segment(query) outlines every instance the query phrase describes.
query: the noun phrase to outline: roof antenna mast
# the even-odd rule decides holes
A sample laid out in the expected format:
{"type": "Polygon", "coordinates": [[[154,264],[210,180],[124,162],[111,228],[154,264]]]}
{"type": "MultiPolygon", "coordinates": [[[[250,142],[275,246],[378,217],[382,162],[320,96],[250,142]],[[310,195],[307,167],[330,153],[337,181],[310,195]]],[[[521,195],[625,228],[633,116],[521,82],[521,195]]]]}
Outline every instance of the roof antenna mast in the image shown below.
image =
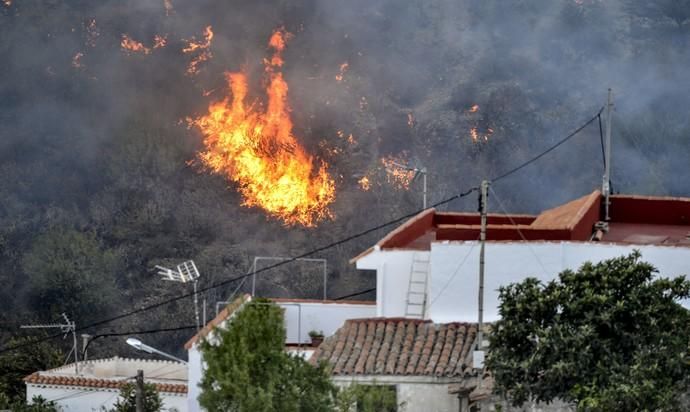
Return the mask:
{"type": "Polygon", "coordinates": [[[610,219],[609,211],[611,188],[610,182],[611,182],[610,176],[611,164],[611,126],[613,102],[612,89],[608,88],[608,94],[606,116],[606,132],[605,155],[605,171],[602,183],[602,192],[604,196],[604,221],[609,223],[610,219]]]}

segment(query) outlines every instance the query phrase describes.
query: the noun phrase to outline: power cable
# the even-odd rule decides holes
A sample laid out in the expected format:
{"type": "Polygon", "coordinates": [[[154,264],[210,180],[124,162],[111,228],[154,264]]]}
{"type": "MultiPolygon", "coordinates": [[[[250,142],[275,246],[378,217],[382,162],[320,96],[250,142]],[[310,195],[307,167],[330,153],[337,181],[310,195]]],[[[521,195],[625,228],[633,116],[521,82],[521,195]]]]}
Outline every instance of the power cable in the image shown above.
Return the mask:
{"type": "Polygon", "coordinates": [[[564,138],[559,141],[555,144],[529,160],[510,170],[490,180],[493,182],[496,182],[505,178],[515,173],[525,167],[531,164],[562,145],[575,136],[593,122],[599,117],[604,108],[602,107],[599,112],[581,126],[576,129],[564,138]]]}
{"type": "MultiPolygon", "coordinates": [[[[254,275],[259,274],[329,249],[351,241],[381,229],[400,222],[418,214],[427,209],[423,208],[407,214],[341,239],[326,245],[316,248],[297,256],[273,264],[252,272],[212,284],[203,288],[198,289],[198,293],[208,291],[254,275]]],[[[133,310],[80,327],[76,328],[77,332],[86,330],[158,308],[177,301],[193,296],[195,292],[189,292],[181,295],[158,302],[133,310]]],[[[27,344],[16,345],[7,347],[0,349],[0,353],[2,353],[33,345],[54,339],[63,335],[61,334],[54,334],[27,344]]],[[[429,208],[437,207],[466,196],[478,189],[477,187],[473,187],[464,192],[452,196],[429,206],[429,208]]]]}
{"type": "Polygon", "coordinates": [[[193,329],[197,328],[196,324],[190,326],[185,326],[170,328],[155,329],[151,330],[137,331],[119,332],[107,333],[95,335],[89,339],[87,343],[83,349],[81,355],[83,359],[86,352],[90,344],[95,340],[99,338],[106,337],[120,336],[135,335],[140,335],[157,333],[166,332],[170,332],[193,329]]]}
{"type": "Polygon", "coordinates": [[[348,299],[348,298],[360,295],[371,292],[376,290],[376,287],[372,288],[371,288],[357,292],[342,296],[332,299],[337,301],[340,300],[348,299]]]}
{"type": "MultiPolygon", "coordinates": [[[[228,284],[287,264],[343,244],[404,220],[416,215],[427,209],[423,208],[357,233],[323,246],[263,268],[252,273],[239,276],[212,284],[197,291],[199,293],[214,289],[228,284]]],[[[166,299],[113,317],[104,319],[75,329],[75,332],[89,329],[142,313],[193,296],[195,292],[188,292],[173,298],[166,299]]],[[[492,181],[496,182],[509,176],[528,166],[562,145],[575,136],[599,117],[605,107],[602,107],[592,118],[555,144],[529,160],[510,170],[492,179],[492,181]]],[[[433,204],[429,208],[434,208],[466,196],[477,190],[477,185],[465,191],[433,204]]],[[[60,337],[63,334],[56,334],[27,344],[16,345],[0,349],[1,353],[33,345],[60,337]]],[[[366,292],[359,292],[351,295],[355,296],[366,292]]]]}

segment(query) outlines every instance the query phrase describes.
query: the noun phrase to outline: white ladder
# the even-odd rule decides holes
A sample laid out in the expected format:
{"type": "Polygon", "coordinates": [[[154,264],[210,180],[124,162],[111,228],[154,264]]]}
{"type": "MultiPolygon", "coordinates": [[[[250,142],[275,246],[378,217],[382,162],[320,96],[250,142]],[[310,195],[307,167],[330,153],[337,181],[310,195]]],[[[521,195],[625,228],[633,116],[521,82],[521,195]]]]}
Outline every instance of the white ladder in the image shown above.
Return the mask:
{"type": "Polygon", "coordinates": [[[405,317],[410,317],[424,319],[427,299],[427,286],[430,262],[428,254],[421,254],[415,253],[413,258],[408,288],[405,317]]]}

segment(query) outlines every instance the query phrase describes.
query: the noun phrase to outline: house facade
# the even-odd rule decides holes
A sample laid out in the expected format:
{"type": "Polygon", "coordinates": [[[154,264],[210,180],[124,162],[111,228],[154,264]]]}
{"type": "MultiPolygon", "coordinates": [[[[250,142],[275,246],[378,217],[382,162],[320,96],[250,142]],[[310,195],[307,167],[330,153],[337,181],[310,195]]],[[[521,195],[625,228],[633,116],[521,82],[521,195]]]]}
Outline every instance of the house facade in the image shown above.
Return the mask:
{"type": "MultiPolygon", "coordinates": [[[[640,250],[643,259],[653,264],[662,276],[671,277],[690,273],[690,199],[614,195],[611,200],[611,220],[603,226],[601,213],[602,195],[597,191],[537,215],[489,215],[485,256],[484,321],[498,320],[498,287],[530,277],[535,277],[543,281],[554,279],[564,269],[575,270],[587,261],[596,262],[640,250]]],[[[479,214],[439,212],[429,209],[406,222],[353,260],[358,269],[376,270],[377,317],[415,317],[441,322],[472,322],[477,320],[478,305],[479,231],[479,214]]]]}
{"type": "MultiPolygon", "coordinates": [[[[480,216],[476,213],[451,213],[428,209],[409,220],[351,261],[359,268],[376,272],[376,302],[347,302],[274,300],[286,310],[287,350],[295,351],[313,362],[331,363],[334,383],[344,386],[354,383],[384,385],[395,391],[400,410],[417,411],[515,410],[503,400],[492,395],[492,379],[472,365],[472,349],[476,347],[476,324],[478,309],[478,285],[480,216]],[[308,346],[308,332],[321,329],[328,338],[317,348],[308,346]]],[[[498,287],[532,277],[549,282],[565,269],[577,270],[586,261],[597,262],[640,250],[643,259],[653,264],[662,276],[671,277],[690,273],[690,198],[649,197],[617,195],[610,198],[610,219],[605,221],[602,211],[602,194],[595,192],[536,215],[488,214],[485,252],[484,322],[498,320],[498,287]]],[[[188,343],[190,366],[189,411],[198,411],[196,386],[203,372],[203,363],[197,348],[198,339],[229,320],[236,308],[233,303],[188,343]]],[[[570,411],[572,407],[565,404],[526,404],[520,411],[570,411]]],[[[238,304],[252,299],[248,296],[238,304]]]]}
{"type": "Polygon", "coordinates": [[[133,382],[132,377],[136,376],[138,370],[143,370],[146,382],[155,384],[163,403],[164,412],[187,412],[187,366],[179,362],[112,357],[106,359],[90,360],[78,363],[79,373],[73,363],[57,368],[33,373],[24,379],[27,391],[27,401],[29,402],[36,396],[55,402],[63,412],[79,412],[100,411],[110,409],[118,400],[121,386],[128,382],[133,382]]]}

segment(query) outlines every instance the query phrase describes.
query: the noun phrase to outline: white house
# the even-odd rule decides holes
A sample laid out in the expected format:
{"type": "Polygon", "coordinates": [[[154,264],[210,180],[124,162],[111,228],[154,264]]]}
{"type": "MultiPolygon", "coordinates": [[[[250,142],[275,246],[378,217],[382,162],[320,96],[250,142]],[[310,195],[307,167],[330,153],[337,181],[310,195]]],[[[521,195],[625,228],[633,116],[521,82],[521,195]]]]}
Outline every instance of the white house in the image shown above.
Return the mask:
{"type": "Polygon", "coordinates": [[[132,382],[138,370],[143,370],[145,382],[155,384],[163,403],[164,411],[187,412],[186,398],[187,394],[187,366],[178,362],[155,360],[133,359],[113,357],[105,359],[91,360],[79,363],[79,374],[73,363],[57,368],[33,373],[24,379],[27,390],[27,402],[37,395],[49,401],[54,401],[65,412],[101,411],[101,408],[109,409],[117,402],[120,388],[124,383],[132,382]]]}
{"type": "MultiPolygon", "coordinates": [[[[630,253],[635,249],[641,251],[643,260],[653,264],[663,276],[690,274],[690,198],[649,197],[614,195],[611,200],[608,230],[601,229],[601,193],[596,192],[536,215],[488,215],[484,300],[484,319],[489,322],[498,318],[498,287],[532,276],[545,281],[553,279],[564,269],[576,269],[586,261],[596,262],[630,253]]],[[[439,212],[429,209],[406,222],[359,256],[353,259],[358,269],[376,270],[377,317],[416,317],[441,322],[472,322],[477,320],[478,304],[479,233],[479,214],[439,212]]]]}
{"type": "MultiPolygon", "coordinates": [[[[429,208],[394,230],[373,246],[352,260],[358,269],[374,270],[376,274],[376,303],[275,300],[285,308],[288,346],[307,355],[312,362],[326,361],[332,365],[334,381],[338,384],[383,384],[394,390],[402,411],[467,411],[471,404],[490,411],[500,401],[490,397],[492,384],[489,376],[478,376],[471,366],[470,349],[476,346],[476,324],[478,309],[478,282],[480,215],[475,213],[438,212],[429,208]],[[313,329],[323,331],[327,338],[319,348],[306,348],[306,334],[313,329]]],[[[690,275],[690,198],[647,197],[616,195],[611,197],[609,221],[603,222],[601,193],[595,192],[535,216],[488,214],[485,277],[484,320],[488,322],[498,319],[498,287],[532,276],[545,281],[553,279],[564,269],[576,269],[586,261],[596,262],[640,250],[644,260],[654,264],[664,276],[690,275]]],[[[186,344],[190,354],[190,411],[197,411],[195,386],[202,372],[202,362],[196,350],[196,340],[211,330],[206,328],[186,344]]],[[[559,411],[570,410],[570,406],[556,403],[548,405],[527,405],[521,410],[559,411]]],[[[229,319],[236,308],[231,307],[208,325],[219,325],[229,319]]],[[[502,410],[513,410],[503,402],[502,410]]]]}

